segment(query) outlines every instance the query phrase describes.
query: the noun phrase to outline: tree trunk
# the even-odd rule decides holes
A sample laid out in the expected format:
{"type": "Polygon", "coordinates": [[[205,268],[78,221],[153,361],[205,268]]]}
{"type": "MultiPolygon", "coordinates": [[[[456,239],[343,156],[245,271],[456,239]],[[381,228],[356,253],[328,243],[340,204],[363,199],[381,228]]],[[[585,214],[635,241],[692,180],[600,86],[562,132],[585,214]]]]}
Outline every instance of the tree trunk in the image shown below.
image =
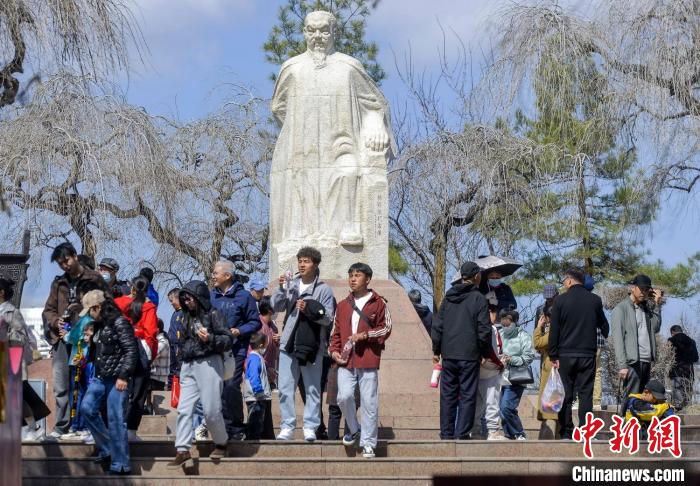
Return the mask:
{"type": "Polygon", "coordinates": [[[579,228],[581,239],[583,258],[583,269],[586,274],[592,275],[593,271],[593,261],[591,255],[591,244],[588,221],[586,194],[585,169],[585,162],[581,164],[578,175],[578,188],[577,193],[579,217],[579,228]]]}
{"type": "Polygon", "coordinates": [[[440,231],[431,242],[430,248],[434,258],[434,270],[432,282],[433,290],[433,311],[437,312],[441,303],[445,293],[445,289],[447,258],[447,231],[440,231]]]}

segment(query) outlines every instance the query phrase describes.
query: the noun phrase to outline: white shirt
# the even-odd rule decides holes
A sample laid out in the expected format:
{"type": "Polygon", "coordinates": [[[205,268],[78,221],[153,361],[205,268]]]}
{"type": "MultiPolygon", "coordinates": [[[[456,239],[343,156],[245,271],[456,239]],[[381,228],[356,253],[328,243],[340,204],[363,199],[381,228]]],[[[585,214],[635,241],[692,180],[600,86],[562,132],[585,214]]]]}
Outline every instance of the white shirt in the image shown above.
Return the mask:
{"type": "MultiPolygon", "coordinates": [[[[370,299],[373,293],[369,292],[363,297],[355,299],[355,306],[361,311],[365,305],[370,299]]],[[[353,310],[352,319],[352,334],[356,334],[358,330],[360,316],[357,311],[353,310]]]]}
{"type": "Polygon", "coordinates": [[[299,296],[303,295],[306,291],[313,283],[314,282],[308,283],[310,284],[305,284],[301,281],[300,280],[299,287],[299,296]]]}

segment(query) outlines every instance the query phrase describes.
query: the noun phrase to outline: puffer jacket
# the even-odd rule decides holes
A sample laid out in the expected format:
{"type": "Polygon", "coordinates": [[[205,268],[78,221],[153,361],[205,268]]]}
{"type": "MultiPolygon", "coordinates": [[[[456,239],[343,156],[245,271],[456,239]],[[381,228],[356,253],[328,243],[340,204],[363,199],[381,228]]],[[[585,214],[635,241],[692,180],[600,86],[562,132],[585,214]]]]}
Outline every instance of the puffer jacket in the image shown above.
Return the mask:
{"type": "Polygon", "coordinates": [[[522,327],[513,324],[510,326],[501,328],[500,332],[503,343],[502,350],[503,354],[512,357],[506,368],[506,378],[510,368],[528,365],[533,361],[535,356],[532,342],[532,338],[528,332],[522,327]]]}
{"type": "Polygon", "coordinates": [[[201,281],[190,281],[181,291],[179,295],[180,302],[183,312],[183,329],[181,341],[181,354],[183,362],[189,362],[216,354],[220,354],[232,348],[233,336],[226,326],[224,317],[218,310],[213,308],[210,301],[210,292],[206,284],[201,281]],[[199,308],[196,316],[189,313],[183,297],[187,294],[192,296],[199,302],[199,308]],[[195,324],[196,319],[209,331],[210,339],[204,343],[198,336],[195,324]]]}
{"type": "Polygon", "coordinates": [[[131,324],[123,317],[119,317],[114,322],[104,324],[97,321],[95,332],[94,342],[95,346],[95,373],[98,378],[118,378],[126,381],[133,375],[138,357],[137,342],[135,338],[131,324]]]}

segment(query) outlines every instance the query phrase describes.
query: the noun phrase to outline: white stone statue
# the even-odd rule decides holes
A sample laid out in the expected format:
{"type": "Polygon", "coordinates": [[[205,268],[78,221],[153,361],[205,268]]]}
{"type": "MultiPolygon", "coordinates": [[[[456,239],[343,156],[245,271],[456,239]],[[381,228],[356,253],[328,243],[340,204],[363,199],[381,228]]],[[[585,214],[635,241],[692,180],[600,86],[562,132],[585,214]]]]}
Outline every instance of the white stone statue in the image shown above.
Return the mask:
{"type": "Polygon", "coordinates": [[[271,173],[271,258],[270,267],[271,275],[278,275],[288,268],[295,268],[295,254],[300,247],[308,245],[317,247],[323,254],[323,275],[327,278],[346,278],[348,266],[359,260],[372,265],[376,278],[388,278],[388,233],[387,158],[397,153],[391,127],[388,103],[375,83],[367,74],[359,61],[347,55],[334,51],[336,20],[330,12],[316,11],[308,14],[303,25],[307,51],[286,61],[282,66],[276,83],[271,105],[273,114],[282,127],[274,152],[271,173]]]}

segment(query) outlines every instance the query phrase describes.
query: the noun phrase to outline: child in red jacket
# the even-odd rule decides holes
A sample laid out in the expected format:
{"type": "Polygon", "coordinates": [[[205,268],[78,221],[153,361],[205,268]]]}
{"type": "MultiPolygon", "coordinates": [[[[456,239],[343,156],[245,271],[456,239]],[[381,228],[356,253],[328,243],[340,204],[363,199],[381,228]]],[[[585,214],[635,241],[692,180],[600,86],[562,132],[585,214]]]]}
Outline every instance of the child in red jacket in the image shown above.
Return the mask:
{"type": "Polygon", "coordinates": [[[372,275],[372,269],[364,263],[354,263],[348,271],[348,279],[351,292],[347,298],[338,303],[329,349],[331,356],[338,364],[338,404],[347,420],[348,431],[343,438],[343,444],[347,447],[355,445],[358,439],[364,458],[374,458],[378,432],[378,372],[381,354],[385,342],[391,331],[391,320],[385,299],[368,288],[372,275]],[[359,383],[362,414],[361,428],[357,420],[354,393],[355,387],[359,383]]]}

